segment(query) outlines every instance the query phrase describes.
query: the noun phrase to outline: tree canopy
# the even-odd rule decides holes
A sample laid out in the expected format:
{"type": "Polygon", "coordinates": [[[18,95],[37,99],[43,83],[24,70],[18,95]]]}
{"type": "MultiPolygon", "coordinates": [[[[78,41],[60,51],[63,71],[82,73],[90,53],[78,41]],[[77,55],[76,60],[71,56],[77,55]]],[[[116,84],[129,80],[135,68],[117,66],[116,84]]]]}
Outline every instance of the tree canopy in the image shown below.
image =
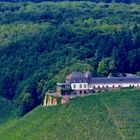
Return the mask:
{"type": "Polygon", "coordinates": [[[126,72],[135,73],[140,71],[140,26],[140,5],[132,4],[131,5],[114,3],[110,4],[100,3],[98,4],[90,2],[64,2],[58,3],[49,2],[45,3],[0,3],[0,69],[0,96],[4,97],[16,103],[22,115],[36,106],[41,103],[44,92],[48,89],[54,88],[57,81],[63,81],[66,74],[72,71],[77,70],[84,71],[91,70],[93,75],[107,75],[113,72],[126,72]]]}

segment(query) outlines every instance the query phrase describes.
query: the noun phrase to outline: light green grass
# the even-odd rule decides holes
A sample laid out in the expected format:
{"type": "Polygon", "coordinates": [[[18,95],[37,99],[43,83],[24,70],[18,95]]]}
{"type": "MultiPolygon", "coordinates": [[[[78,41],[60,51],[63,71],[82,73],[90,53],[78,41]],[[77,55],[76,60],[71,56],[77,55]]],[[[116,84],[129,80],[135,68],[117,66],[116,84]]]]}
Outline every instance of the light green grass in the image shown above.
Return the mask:
{"type": "Polygon", "coordinates": [[[119,91],[96,95],[94,96],[83,97],[79,97],[73,100],[67,105],[54,107],[44,108],[40,106],[19,120],[6,124],[2,127],[0,127],[0,140],[122,140],[140,140],[140,90],[125,90],[123,91],[119,91]]]}

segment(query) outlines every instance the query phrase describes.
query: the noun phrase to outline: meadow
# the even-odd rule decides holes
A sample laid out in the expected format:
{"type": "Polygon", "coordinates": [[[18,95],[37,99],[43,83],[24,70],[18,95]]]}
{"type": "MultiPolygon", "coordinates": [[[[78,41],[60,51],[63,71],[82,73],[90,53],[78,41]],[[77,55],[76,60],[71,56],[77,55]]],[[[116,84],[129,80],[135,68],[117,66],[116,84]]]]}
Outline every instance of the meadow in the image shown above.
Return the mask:
{"type": "Polygon", "coordinates": [[[68,104],[64,105],[60,105],[55,107],[42,107],[41,105],[20,119],[6,123],[0,127],[0,139],[3,140],[63,140],[61,139],[68,140],[140,140],[140,109],[139,111],[140,103],[140,90],[134,90],[132,89],[130,90],[114,91],[96,95],[92,96],[82,97],[78,97],[72,100],[68,104]]]}

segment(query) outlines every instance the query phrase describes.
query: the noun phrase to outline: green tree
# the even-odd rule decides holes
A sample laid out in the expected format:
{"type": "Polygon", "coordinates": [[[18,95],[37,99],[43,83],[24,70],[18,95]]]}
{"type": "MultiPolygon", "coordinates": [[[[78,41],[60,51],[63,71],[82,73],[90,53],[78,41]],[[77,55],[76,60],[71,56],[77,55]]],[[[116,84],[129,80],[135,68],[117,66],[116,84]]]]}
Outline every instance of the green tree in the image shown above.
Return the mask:
{"type": "Polygon", "coordinates": [[[108,72],[107,70],[107,66],[104,60],[103,60],[99,62],[97,72],[100,76],[107,76],[108,72]]]}
{"type": "Polygon", "coordinates": [[[139,71],[135,74],[138,76],[140,76],[140,71],[139,71]]]}

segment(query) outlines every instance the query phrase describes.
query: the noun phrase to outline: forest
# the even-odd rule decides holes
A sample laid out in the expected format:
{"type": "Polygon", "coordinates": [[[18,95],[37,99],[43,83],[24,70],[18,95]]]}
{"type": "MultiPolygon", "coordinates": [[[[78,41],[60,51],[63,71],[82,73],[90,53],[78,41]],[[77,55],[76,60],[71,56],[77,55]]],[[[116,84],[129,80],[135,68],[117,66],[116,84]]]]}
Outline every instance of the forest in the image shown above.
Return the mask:
{"type": "Polygon", "coordinates": [[[57,3],[51,2],[45,2],[41,3],[0,3],[0,79],[0,96],[10,101],[17,106],[18,115],[23,115],[41,103],[44,93],[49,89],[54,89],[57,82],[63,82],[66,75],[73,71],[79,70],[80,71],[91,71],[93,76],[108,76],[109,74],[126,73],[139,73],[140,69],[140,5],[134,4],[123,4],[113,3],[109,4],[105,3],[79,2],[61,2],[57,3]]]}
{"type": "Polygon", "coordinates": [[[0,0],[2,2],[33,2],[37,3],[42,2],[47,2],[48,1],[55,2],[70,1],[90,1],[96,3],[102,2],[107,3],[124,3],[128,4],[135,3],[140,4],[140,0],[0,0]]]}

